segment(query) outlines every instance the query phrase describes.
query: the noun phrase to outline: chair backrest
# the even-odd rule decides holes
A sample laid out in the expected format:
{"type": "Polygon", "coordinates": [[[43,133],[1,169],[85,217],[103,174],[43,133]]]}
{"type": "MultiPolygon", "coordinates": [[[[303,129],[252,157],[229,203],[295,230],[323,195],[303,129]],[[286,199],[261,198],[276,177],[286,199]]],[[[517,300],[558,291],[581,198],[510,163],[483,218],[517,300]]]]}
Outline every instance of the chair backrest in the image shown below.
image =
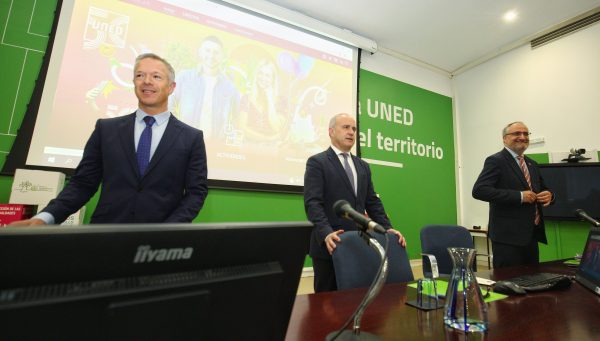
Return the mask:
{"type": "MultiPolygon", "coordinates": [[[[379,254],[360,237],[358,231],[347,231],[340,235],[341,242],[337,244],[336,248],[332,255],[338,290],[353,288],[366,287],[370,286],[374,279],[381,262],[379,254]]],[[[387,258],[388,256],[388,276],[385,283],[404,282],[409,282],[414,280],[407,253],[405,248],[398,243],[398,235],[387,233],[389,240],[387,258]]],[[[370,234],[380,243],[382,247],[385,247],[385,236],[377,233],[370,234]]]]}
{"type": "MultiPolygon", "coordinates": [[[[420,232],[420,237],[422,253],[433,254],[436,258],[438,269],[440,274],[451,274],[453,266],[451,258],[447,250],[448,247],[457,247],[474,248],[472,237],[468,230],[464,227],[456,225],[429,225],[422,228],[420,232]]],[[[427,258],[423,256],[423,272],[426,277],[431,276],[431,266],[427,258]]],[[[476,271],[476,262],[473,262],[473,271],[476,271]]]]}

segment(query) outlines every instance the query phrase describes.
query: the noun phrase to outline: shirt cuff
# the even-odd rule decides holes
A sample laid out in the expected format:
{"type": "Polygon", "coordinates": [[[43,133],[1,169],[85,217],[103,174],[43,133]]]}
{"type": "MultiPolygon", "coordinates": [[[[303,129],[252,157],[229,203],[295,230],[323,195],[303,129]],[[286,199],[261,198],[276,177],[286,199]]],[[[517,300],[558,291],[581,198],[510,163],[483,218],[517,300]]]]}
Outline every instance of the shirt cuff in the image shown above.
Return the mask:
{"type": "Polygon", "coordinates": [[[51,225],[55,223],[55,219],[53,215],[47,212],[41,212],[37,214],[31,219],[39,219],[43,220],[46,224],[51,225]]]}
{"type": "Polygon", "coordinates": [[[523,192],[522,191],[518,192],[520,193],[521,200],[521,204],[523,204],[523,192]]]}

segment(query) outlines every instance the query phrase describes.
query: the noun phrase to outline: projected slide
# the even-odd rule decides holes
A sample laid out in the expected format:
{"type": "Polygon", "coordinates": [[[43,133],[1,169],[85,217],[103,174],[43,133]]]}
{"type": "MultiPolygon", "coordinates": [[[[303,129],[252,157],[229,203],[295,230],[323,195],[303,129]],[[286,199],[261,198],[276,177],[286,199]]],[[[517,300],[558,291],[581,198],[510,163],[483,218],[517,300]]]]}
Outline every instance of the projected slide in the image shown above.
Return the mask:
{"type": "Polygon", "coordinates": [[[356,113],[356,49],[214,2],[195,0],[129,0],[117,1],[95,0],[64,0],[27,163],[33,165],[75,169],[81,158],[83,149],[97,119],[128,115],[138,108],[132,82],[133,63],[137,54],[153,52],[167,59],[176,70],[176,89],[169,99],[170,111],[182,121],[203,130],[207,149],[209,179],[302,186],[306,158],[329,147],[328,124],[330,117],[338,112],[356,113]]]}

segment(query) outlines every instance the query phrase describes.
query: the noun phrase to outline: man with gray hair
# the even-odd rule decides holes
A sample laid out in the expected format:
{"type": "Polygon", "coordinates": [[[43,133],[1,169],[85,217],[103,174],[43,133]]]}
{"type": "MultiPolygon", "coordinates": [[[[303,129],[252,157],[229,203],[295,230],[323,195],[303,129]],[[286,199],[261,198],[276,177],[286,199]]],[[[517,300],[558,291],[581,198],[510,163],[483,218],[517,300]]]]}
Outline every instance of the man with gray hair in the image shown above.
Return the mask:
{"type": "Polygon", "coordinates": [[[90,223],[138,223],[191,222],[197,215],[203,205],[208,192],[206,154],[202,132],[185,124],[174,117],[168,110],[168,97],[176,87],[174,70],[168,62],[155,54],[147,53],[137,57],[134,68],[133,79],[135,94],[138,99],[138,109],[133,113],[125,116],[98,120],[94,130],[85,147],[82,159],[66,187],[38,214],[31,219],[12,223],[18,225],[59,224],[85,204],[96,192],[101,184],[101,194],[90,223]]]}
{"type": "Polygon", "coordinates": [[[332,208],[335,202],[339,200],[346,200],[358,212],[362,213],[366,212],[371,219],[382,226],[390,233],[397,234],[401,245],[405,247],[406,243],[401,233],[393,228],[380,199],[375,192],[371,177],[371,171],[368,163],[350,153],[356,139],[357,133],[356,121],[353,117],[345,113],[340,113],[331,118],[329,126],[329,135],[332,146],[325,151],[308,158],[304,179],[304,198],[305,210],[308,218],[314,225],[310,242],[310,254],[313,263],[315,292],[332,291],[337,289],[336,279],[331,255],[335,252],[336,246],[340,241],[339,235],[346,231],[357,230],[356,224],[336,216],[332,208]]]}
{"type": "Polygon", "coordinates": [[[536,162],[523,154],[529,144],[529,130],[523,122],[511,122],[502,131],[504,149],[499,152],[488,157],[485,161],[483,169],[473,187],[472,194],[475,199],[489,202],[489,236],[492,241],[493,261],[494,268],[498,268],[526,264],[539,264],[539,253],[538,242],[547,243],[542,208],[551,204],[554,200],[553,196],[544,183],[536,162]]]}

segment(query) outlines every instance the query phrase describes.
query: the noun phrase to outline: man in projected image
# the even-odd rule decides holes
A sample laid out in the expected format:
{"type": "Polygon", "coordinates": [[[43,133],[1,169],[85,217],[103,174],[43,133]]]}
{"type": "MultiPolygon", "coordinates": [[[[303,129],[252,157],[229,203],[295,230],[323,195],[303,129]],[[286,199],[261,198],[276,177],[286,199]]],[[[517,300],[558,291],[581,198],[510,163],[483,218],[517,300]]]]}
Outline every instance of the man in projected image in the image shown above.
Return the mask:
{"type": "Polygon", "coordinates": [[[492,241],[493,259],[493,268],[498,268],[517,265],[539,263],[539,253],[538,242],[547,243],[542,208],[549,205],[553,202],[553,195],[545,185],[536,162],[523,154],[529,144],[529,130],[523,122],[514,122],[508,124],[502,131],[504,146],[503,150],[488,157],[485,161],[483,169],[475,183],[472,192],[473,198],[489,202],[489,236],[492,241]]]}
{"type": "Polygon", "coordinates": [[[85,147],[82,159],[66,187],[38,214],[31,219],[13,223],[19,225],[59,224],[83,206],[96,192],[101,183],[101,194],[90,223],[138,223],[191,222],[197,215],[203,205],[208,192],[206,154],[202,132],[181,122],[168,111],[168,97],[176,87],[174,70],[168,62],[154,54],[149,53],[138,56],[135,62],[133,77],[135,92],[138,99],[138,111],[125,116],[98,120],[94,130],[85,147]]]}
{"type": "Polygon", "coordinates": [[[183,121],[202,130],[206,139],[214,138],[224,140],[225,134],[233,129],[233,122],[239,109],[240,94],[231,81],[222,71],[222,67],[225,55],[222,42],[216,36],[209,36],[202,41],[198,51],[199,62],[196,68],[179,71],[176,82],[179,86],[175,90],[171,96],[169,106],[178,116],[183,121]]]}
{"type": "Polygon", "coordinates": [[[312,259],[314,272],[314,292],[332,291],[337,289],[336,279],[331,256],[340,240],[339,235],[348,230],[357,230],[356,223],[337,217],[332,208],[335,202],[339,200],[347,200],[357,212],[368,214],[369,218],[381,225],[390,233],[397,234],[401,245],[405,247],[406,243],[401,233],[393,228],[385,212],[383,204],[375,192],[368,163],[350,153],[357,135],[355,118],[345,113],[341,113],[334,116],[329,123],[329,135],[331,142],[331,147],[325,151],[310,157],[307,162],[304,180],[304,199],[305,209],[308,219],[314,224],[310,245],[310,255],[312,259]]]}

